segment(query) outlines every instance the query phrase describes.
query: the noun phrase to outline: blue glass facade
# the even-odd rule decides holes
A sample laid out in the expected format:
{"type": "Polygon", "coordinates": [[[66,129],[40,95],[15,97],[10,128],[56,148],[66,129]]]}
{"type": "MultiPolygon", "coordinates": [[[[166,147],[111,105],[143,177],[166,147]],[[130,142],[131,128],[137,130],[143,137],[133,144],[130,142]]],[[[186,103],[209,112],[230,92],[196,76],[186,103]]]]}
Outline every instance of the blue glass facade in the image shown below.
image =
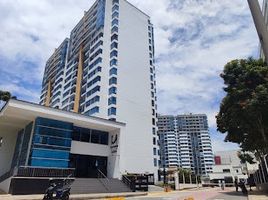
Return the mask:
{"type": "Polygon", "coordinates": [[[31,122],[23,129],[18,132],[15,149],[14,152],[12,161],[11,165],[11,169],[12,169],[19,166],[23,166],[27,165],[27,157],[28,149],[32,131],[33,123],[31,122]]]}
{"type": "MultiPolygon", "coordinates": [[[[26,166],[38,167],[55,168],[68,168],[73,166],[72,154],[70,153],[71,145],[72,140],[83,142],[93,143],[103,145],[108,145],[109,132],[107,132],[93,129],[89,129],[75,126],[71,123],[50,119],[39,117],[37,117],[35,121],[30,123],[23,129],[18,132],[17,140],[12,162],[11,167],[13,170],[15,167],[26,166]]],[[[85,164],[91,163],[93,158],[92,158],[88,154],[85,164]]],[[[84,166],[79,166],[80,162],[77,162],[74,166],[82,169],[84,166]]],[[[106,156],[102,158],[107,159],[106,156]]],[[[76,155],[80,158],[80,155],[76,155]]]]}
{"type": "Polygon", "coordinates": [[[99,28],[104,26],[105,9],[105,2],[107,1],[103,0],[99,0],[98,4],[97,13],[96,25],[96,29],[100,29],[99,28]]]}
{"type": "Polygon", "coordinates": [[[38,117],[35,122],[34,132],[33,136],[32,145],[31,151],[29,159],[29,166],[48,167],[53,167],[68,168],[69,162],[69,156],[71,145],[71,139],[73,127],[72,123],[70,123],[49,119],[38,117]]]}

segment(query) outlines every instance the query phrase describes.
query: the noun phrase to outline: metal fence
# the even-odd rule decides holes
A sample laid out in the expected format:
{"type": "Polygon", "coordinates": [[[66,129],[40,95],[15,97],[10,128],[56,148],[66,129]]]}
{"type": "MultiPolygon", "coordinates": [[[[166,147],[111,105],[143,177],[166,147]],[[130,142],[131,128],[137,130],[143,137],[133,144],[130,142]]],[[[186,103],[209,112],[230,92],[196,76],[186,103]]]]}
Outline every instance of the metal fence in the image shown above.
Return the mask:
{"type": "Polygon", "coordinates": [[[17,172],[15,175],[19,177],[62,177],[73,176],[74,174],[75,169],[73,168],[43,168],[37,167],[39,168],[26,166],[25,167],[21,166],[23,167],[19,167],[17,172]]]}
{"type": "Polygon", "coordinates": [[[256,184],[257,185],[264,184],[268,184],[268,154],[266,155],[261,158],[261,162],[260,162],[258,170],[254,173],[253,178],[254,176],[254,180],[256,184]]]}

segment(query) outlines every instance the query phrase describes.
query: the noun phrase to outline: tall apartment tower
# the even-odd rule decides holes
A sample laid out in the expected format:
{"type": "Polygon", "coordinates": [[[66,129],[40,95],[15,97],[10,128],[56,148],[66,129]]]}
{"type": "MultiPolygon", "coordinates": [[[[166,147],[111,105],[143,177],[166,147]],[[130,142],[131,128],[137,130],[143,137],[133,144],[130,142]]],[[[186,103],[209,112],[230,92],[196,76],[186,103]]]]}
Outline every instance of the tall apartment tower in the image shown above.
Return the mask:
{"type": "Polygon", "coordinates": [[[207,115],[203,114],[187,114],[183,115],[179,115],[175,116],[169,115],[158,115],[158,131],[160,139],[160,144],[161,166],[169,168],[170,167],[178,167],[188,169],[190,169],[193,173],[201,175],[206,175],[212,172],[212,166],[214,163],[211,141],[208,129],[207,115]]]}
{"type": "Polygon", "coordinates": [[[156,116],[156,90],[154,56],[154,30],[149,16],[125,0],[97,0],[88,11],[84,11],[84,15],[77,25],[72,30],[69,39],[65,39],[63,43],[57,48],[47,62],[44,75],[40,100],[40,104],[83,114],[126,123],[126,134],[120,135],[121,144],[125,155],[124,166],[125,172],[134,173],[157,172],[159,156],[158,154],[156,116]]]}

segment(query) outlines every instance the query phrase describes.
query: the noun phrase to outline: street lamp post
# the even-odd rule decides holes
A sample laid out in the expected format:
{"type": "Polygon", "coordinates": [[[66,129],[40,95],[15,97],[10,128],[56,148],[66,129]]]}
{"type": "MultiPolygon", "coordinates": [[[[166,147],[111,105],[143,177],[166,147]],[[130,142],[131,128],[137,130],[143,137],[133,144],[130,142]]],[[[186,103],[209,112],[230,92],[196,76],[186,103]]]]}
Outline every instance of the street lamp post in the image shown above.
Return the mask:
{"type": "Polygon", "coordinates": [[[261,10],[258,0],[247,0],[248,2],[249,7],[251,11],[254,22],[259,38],[264,54],[265,58],[265,60],[268,64],[268,31],[265,22],[264,17],[261,10]]]}

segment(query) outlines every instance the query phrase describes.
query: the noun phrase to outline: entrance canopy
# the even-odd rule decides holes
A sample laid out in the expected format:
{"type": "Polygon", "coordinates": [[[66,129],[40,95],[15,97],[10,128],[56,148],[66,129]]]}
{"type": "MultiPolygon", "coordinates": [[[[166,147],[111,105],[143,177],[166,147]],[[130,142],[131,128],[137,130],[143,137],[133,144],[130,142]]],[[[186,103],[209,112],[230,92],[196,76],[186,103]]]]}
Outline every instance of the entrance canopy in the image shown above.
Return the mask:
{"type": "Polygon", "coordinates": [[[2,109],[0,113],[0,130],[5,130],[5,131],[17,133],[20,129],[24,128],[27,124],[36,119],[36,117],[41,117],[53,119],[72,123],[76,126],[87,128],[96,129],[109,132],[117,131],[126,125],[120,122],[116,122],[97,117],[83,115],[72,112],[65,111],[36,104],[23,101],[11,99],[2,109]]]}

